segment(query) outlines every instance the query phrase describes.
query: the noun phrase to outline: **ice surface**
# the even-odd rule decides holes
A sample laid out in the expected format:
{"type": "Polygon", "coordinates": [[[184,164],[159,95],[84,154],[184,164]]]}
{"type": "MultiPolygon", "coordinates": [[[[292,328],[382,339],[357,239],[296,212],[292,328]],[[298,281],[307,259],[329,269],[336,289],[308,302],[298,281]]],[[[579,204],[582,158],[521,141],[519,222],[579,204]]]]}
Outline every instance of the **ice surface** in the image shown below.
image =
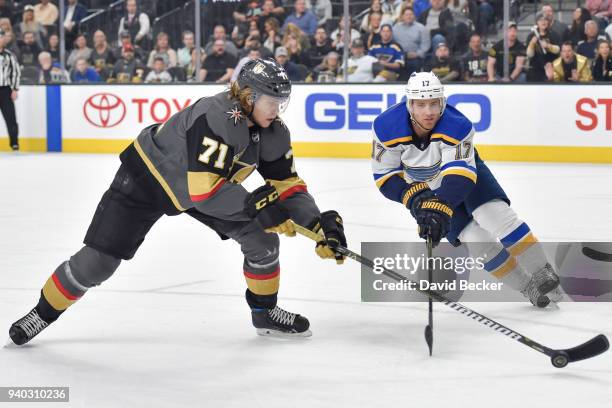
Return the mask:
{"type": "MultiPolygon", "coordinates": [[[[610,403],[612,380],[612,353],[559,370],[553,367],[545,356],[465,318],[441,305],[435,305],[434,354],[430,359],[422,334],[427,320],[426,304],[365,304],[360,302],[360,265],[348,260],[343,267],[316,258],[311,241],[299,237],[282,239],[280,306],[309,317],[314,337],[292,341],[256,337],[243,296],[242,255],[234,242],[219,240],[216,234],[185,215],[160,220],[153,228],[134,260],[123,263],[112,279],[92,291],[33,342],[22,348],[0,349],[0,386],[70,386],[70,406],[81,407],[331,407],[417,406],[422,407],[514,407],[521,403],[531,407],[607,407],[610,403]]],[[[116,155],[24,154],[0,154],[0,326],[7,330],[11,323],[29,311],[36,301],[41,287],[58,264],[78,250],[98,200],[110,182],[119,162],[116,155]]],[[[513,207],[543,241],[568,240],[610,240],[612,235],[610,166],[501,163],[488,163],[513,201],[513,207]]],[[[367,160],[298,159],[297,166],[322,210],[337,209],[344,218],[350,247],[359,252],[361,241],[410,241],[418,239],[413,221],[404,208],[383,198],[375,189],[367,160]]],[[[612,337],[612,303],[563,303],[560,311],[540,311],[522,303],[473,303],[469,306],[551,347],[565,348],[576,345],[601,332],[612,337]]],[[[251,189],[262,182],[256,175],[245,185],[251,189]]]]}

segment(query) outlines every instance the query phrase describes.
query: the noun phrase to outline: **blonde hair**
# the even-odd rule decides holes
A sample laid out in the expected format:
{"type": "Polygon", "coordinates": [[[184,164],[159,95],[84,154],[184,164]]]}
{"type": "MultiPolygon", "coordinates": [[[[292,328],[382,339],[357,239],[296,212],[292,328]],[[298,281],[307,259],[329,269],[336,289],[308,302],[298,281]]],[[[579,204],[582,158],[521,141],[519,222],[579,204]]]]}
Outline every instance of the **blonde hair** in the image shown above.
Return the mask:
{"type": "Polygon", "coordinates": [[[238,81],[232,81],[229,87],[229,99],[237,101],[240,105],[243,111],[248,114],[251,113],[253,106],[253,90],[248,87],[241,88],[238,83],[238,81]]]}

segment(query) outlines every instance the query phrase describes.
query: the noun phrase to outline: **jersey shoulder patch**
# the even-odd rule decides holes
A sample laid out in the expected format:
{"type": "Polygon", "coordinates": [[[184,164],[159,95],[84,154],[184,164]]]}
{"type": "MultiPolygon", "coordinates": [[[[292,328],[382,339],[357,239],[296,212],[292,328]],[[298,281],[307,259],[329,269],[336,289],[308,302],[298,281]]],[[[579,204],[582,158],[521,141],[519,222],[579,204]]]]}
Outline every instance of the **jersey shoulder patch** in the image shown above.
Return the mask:
{"type": "Polygon", "coordinates": [[[392,106],[382,113],[374,120],[373,129],[378,140],[387,148],[396,147],[400,145],[410,144],[412,141],[412,132],[409,123],[409,117],[406,105],[403,101],[392,106]]]}
{"type": "Polygon", "coordinates": [[[459,144],[473,133],[473,126],[470,120],[460,112],[454,106],[447,105],[442,116],[442,117],[432,132],[431,139],[432,142],[439,141],[452,146],[459,144]]]}

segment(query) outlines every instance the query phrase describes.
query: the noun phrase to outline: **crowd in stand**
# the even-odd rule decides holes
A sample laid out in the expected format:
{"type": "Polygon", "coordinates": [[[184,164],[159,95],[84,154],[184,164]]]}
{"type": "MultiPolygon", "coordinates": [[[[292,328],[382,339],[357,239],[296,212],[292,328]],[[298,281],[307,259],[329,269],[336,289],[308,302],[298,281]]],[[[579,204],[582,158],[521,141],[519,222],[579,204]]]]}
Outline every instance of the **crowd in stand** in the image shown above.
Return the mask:
{"type": "Polygon", "coordinates": [[[543,4],[536,18],[536,24],[523,44],[518,38],[518,25],[512,21],[506,28],[499,25],[502,0],[372,0],[368,9],[355,18],[349,18],[350,26],[347,31],[343,16],[333,15],[331,0],[237,0],[232,16],[233,24],[212,26],[201,51],[201,70],[197,72],[194,32],[183,30],[179,48],[173,50],[171,38],[164,31],[154,32],[152,24],[159,0],[127,0],[115,32],[91,31],[83,30],[80,23],[92,7],[108,7],[109,1],[66,0],[66,18],[60,22],[57,0],[27,0],[19,2],[0,0],[0,28],[4,33],[6,48],[14,53],[22,67],[24,81],[44,84],[67,83],[157,83],[198,81],[224,83],[234,79],[243,63],[254,58],[274,58],[283,65],[292,81],[335,82],[343,80],[343,51],[348,46],[348,81],[353,82],[405,81],[413,71],[431,70],[445,82],[459,81],[476,82],[498,81],[563,82],[612,81],[612,57],[610,53],[610,40],[612,36],[612,0],[588,0],[573,12],[572,21],[555,20],[556,11],[551,4],[543,4]],[[503,41],[491,42],[499,28],[503,28],[509,43],[509,75],[504,78],[503,67],[504,51],[503,41]],[[59,23],[66,29],[66,70],[60,65],[59,23]]]}

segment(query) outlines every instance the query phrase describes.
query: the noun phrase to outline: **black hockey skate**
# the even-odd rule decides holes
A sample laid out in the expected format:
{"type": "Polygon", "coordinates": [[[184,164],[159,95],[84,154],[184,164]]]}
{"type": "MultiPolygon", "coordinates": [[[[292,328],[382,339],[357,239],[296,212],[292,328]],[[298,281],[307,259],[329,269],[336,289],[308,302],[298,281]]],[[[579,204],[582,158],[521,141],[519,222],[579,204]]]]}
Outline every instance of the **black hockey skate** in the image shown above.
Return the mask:
{"type": "MultiPolygon", "coordinates": [[[[42,331],[49,326],[50,322],[43,320],[40,316],[36,308],[34,308],[24,317],[12,324],[9,330],[10,341],[16,345],[19,346],[26,344],[42,331]]],[[[11,345],[9,341],[7,345],[11,345]]]]}
{"type": "Polygon", "coordinates": [[[557,289],[560,283],[559,277],[554,271],[551,265],[548,262],[546,265],[532,275],[531,279],[521,293],[529,299],[533,305],[540,308],[544,308],[549,305],[551,300],[547,294],[557,289]]]}
{"type": "Polygon", "coordinates": [[[312,335],[309,329],[309,320],[298,314],[291,313],[276,306],[272,309],[252,309],[252,321],[254,326],[257,330],[257,334],[264,336],[287,337],[308,337],[312,335]]]}

